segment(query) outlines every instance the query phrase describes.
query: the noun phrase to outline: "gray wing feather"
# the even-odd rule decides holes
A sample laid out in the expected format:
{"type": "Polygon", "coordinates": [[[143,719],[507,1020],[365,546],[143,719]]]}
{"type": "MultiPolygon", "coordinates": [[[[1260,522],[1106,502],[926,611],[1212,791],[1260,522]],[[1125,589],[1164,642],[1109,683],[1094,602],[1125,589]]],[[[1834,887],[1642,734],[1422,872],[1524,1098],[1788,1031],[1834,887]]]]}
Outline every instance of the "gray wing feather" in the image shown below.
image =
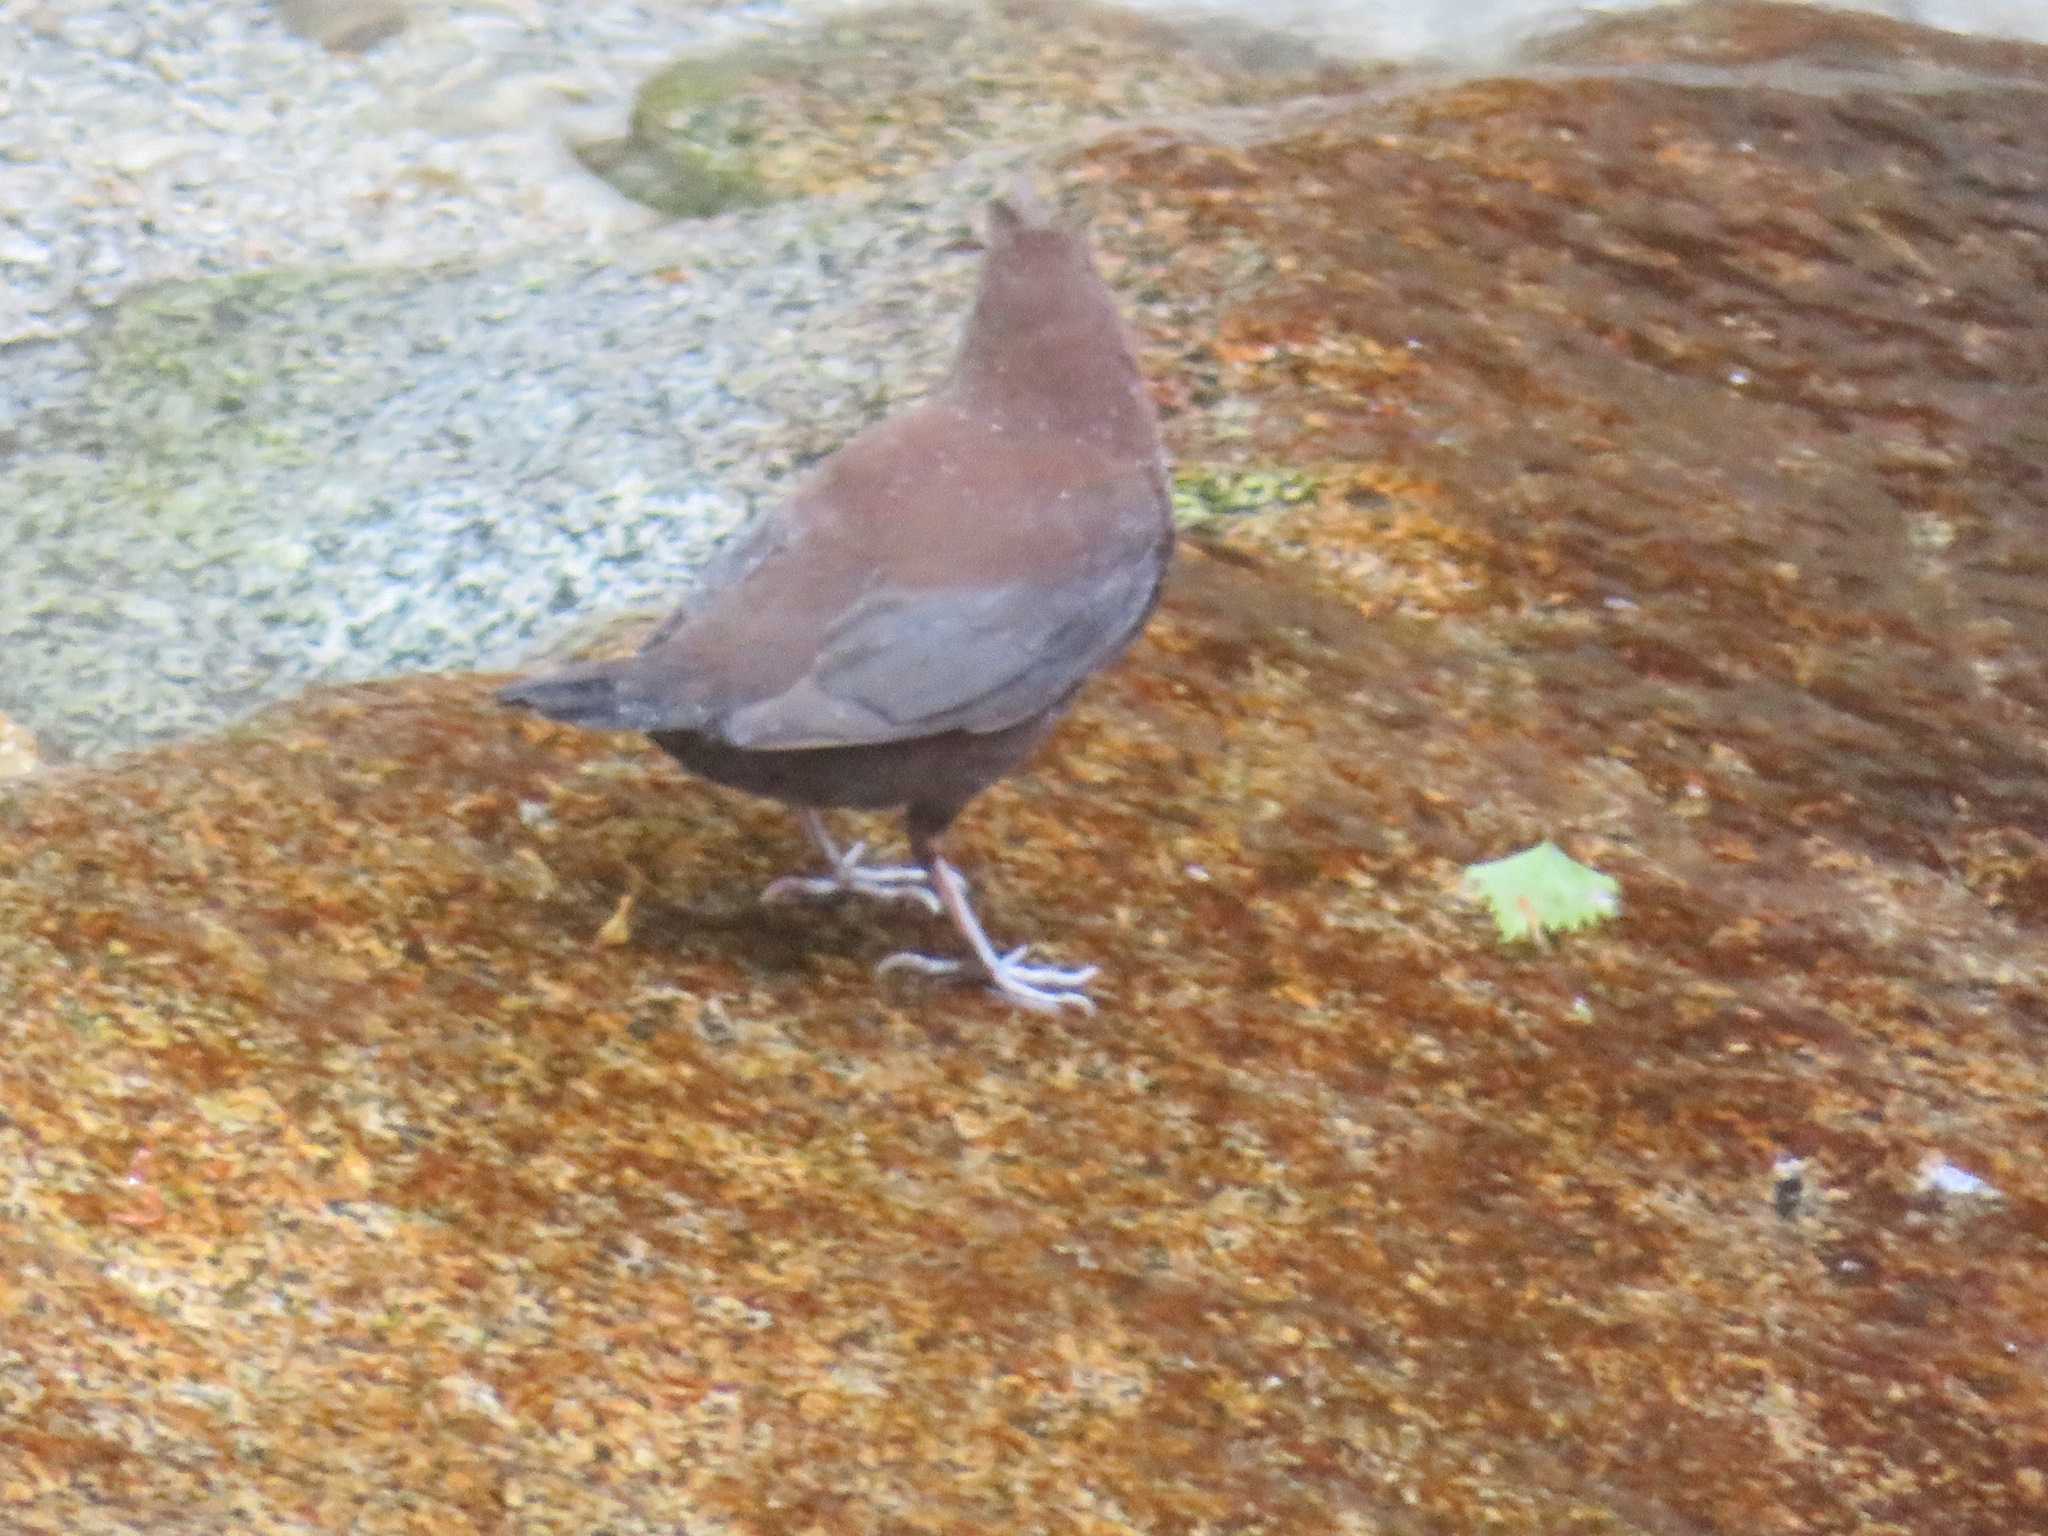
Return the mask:
{"type": "Polygon", "coordinates": [[[1120,561],[1053,588],[1030,582],[963,592],[875,592],[851,609],[832,630],[816,664],[800,684],[781,695],[742,707],[726,717],[721,734],[736,746],[764,750],[884,742],[956,730],[987,732],[1003,729],[1051,708],[1127,643],[1151,609],[1162,573],[1162,560],[1120,561]]]}

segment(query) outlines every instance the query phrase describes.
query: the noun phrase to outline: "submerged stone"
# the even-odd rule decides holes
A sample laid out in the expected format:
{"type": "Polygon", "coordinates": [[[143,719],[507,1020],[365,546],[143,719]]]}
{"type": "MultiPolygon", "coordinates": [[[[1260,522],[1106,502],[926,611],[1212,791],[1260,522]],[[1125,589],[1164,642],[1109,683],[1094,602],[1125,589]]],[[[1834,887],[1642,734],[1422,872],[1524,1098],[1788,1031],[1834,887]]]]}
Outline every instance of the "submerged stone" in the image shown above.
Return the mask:
{"type": "Polygon", "coordinates": [[[397,0],[278,0],[279,14],[290,29],[337,53],[362,53],[400,34],[409,22],[407,6],[397,0]]]}
{"type": "Polygon", "coordinates": [[[1242,26],[1171,24],[1076,0],[1005,0],[977,7],[919,4],[869,7],[818,24],[792,38],[674,62],[646,83],[637,99],[629,135],[578,146],[583,163],[629,197],[677,217],[698,217],[766,201],[858,188],[934,168],[991,145],[1049,140],[1101,125],[1359,86],[1372,72],[1322,61],[1312,50],[1242,26]]]}

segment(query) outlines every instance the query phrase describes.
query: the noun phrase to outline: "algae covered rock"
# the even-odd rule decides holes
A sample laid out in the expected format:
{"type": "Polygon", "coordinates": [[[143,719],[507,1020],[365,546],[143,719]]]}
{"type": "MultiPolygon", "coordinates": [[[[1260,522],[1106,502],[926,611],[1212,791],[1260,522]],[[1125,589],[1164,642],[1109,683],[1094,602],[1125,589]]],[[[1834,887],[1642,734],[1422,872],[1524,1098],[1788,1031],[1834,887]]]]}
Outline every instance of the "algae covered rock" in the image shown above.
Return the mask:
{"type": "Polygon", "coordinates": [[[676,217],[697,217],[761,202],[857,187],[930,169],[992,146],[1055,140],[1082,128],[1265,101],[1358,82],[1367,71],[1327,63],[1307,49],[1246,28],[1185,28],[1071,0],[1006,0],[989,6],[888,5],[825,21],[793,37],[680,60],[653,75],[638,95],[628,135],[577,146],[582,162],[624,194],[676,217]]]}

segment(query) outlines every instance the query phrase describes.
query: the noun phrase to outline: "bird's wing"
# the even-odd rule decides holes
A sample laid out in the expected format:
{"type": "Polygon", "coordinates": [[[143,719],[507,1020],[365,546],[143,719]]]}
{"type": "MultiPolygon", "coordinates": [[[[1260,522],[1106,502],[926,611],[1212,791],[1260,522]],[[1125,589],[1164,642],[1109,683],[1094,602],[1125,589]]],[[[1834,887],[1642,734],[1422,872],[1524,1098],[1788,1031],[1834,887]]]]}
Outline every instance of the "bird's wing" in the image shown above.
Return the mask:
{"type": "Polygon", "coordinates": [[[1155,603],[1167,553],[1163,542],[1154,556],[1100,560],[1056,584],[1037,580],[949,590],[876,589],[851,607],[829,630],[813,665],[790,688],[731,710],[715,729],[735,746],[756,750],[873,744],[960,730],[991,733],[1056,707],[1091,672],[1110,661],[1135,634],[1155,603]]]}
{"type": "Polygon", "coordinates": [[[1173,539],[1160,468],[1080,439],[998,431],[949,409],[928,407],[864,433],[829,461],[759,532],[728,579],[662,626],[640,654],[608,673],[600,690],[577,678],[578,721],[618,729],[694,731],[758,751],[871,744],[954,730],[995,731],[1051,708],[1129,641],[1151,609],[1173,539]]]}

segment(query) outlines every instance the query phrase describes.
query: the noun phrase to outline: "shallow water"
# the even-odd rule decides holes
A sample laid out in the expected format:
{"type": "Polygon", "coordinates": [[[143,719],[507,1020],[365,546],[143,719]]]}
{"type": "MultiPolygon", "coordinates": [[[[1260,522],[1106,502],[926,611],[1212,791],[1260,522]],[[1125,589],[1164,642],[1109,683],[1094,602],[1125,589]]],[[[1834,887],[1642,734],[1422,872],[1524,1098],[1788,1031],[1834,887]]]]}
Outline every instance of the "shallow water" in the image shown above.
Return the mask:
{"type": "MultiPolygon", "coordinates": [[[[1674,0],[1607,0],[1598,4],[1572,4],[1551,0],[1268,0],[1137,0],[1136,8],[1165,12],[1206,11],[1294,32],[1365,56],[1404,60],[1422,58],[1465,60],[1497,58],[1531,37],[1557,31],[1593,16],[1624,14],[1671,5],[1674,0]]],[[[1835,8],[1984,36],[2048,42],[2048,9],[2034,0],[1838,0],[1835,8]]]]}

